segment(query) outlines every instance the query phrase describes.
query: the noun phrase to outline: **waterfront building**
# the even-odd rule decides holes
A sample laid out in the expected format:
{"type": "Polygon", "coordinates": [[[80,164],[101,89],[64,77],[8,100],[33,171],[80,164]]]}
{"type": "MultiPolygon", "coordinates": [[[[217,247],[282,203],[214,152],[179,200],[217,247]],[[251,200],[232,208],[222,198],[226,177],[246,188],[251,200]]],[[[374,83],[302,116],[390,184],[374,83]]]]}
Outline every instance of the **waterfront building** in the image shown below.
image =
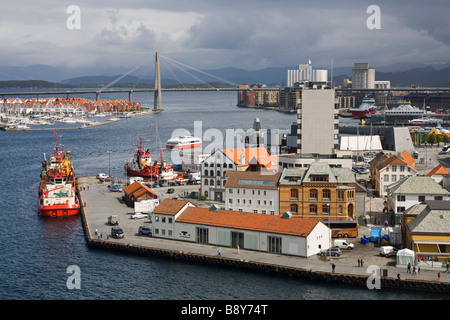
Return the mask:
{"type": "Polygon", "coordinates": [[[375,69],[369,67],[369,63],[355,63],[352,72],[352,89],[375,89],[375,69]]]}
{"type": "MultiPolygon", "coordinates": [[[[387,190],[387,197],[388,209],[396,214],[399,214],[405,211],[412,206],[419,203],[429,200],[443,200],[448,201],[450,196],[450,192],[443,188],[443,187],[430,177],[424,176],[407,176],[396,183],[389,186],[387,190]]],[[[450,201],[446,204],[450,207],[450,201]]]]}
{"type": "Polygon", "coordinates": [[[294,87],[296,83],[308,81],[306,82],[319,82],[326,83],[328,80],[328,70],[324,69],[313,69],[310,60],[308,64],[302,64],[298,65],[296,69],[287,70],[287,87],[294,87]]]}
{"type": "Polygon", "coordinates": [[[279,215],[279,201],[278,182],[282,172],[280,172],[273,174],[266,174],[259,171],[227,171],[226,175],[225,194],[225,209],[244,212],[249,212],[274,215],[279,215]]]}
{"type": "Polygon", "coordinates": [[[158,199],[159,198],[157,194],[151,189],[143,184],[142,184],[137,181],[135,181],[129,185],[124,188],[123,189],[124,196],[123,197],[125,201],[128,206],[134,206],[134,203],[146,200],[158,199]]]}
{"type": "Polygon", "coordinates": [[[222,149],[216,150],[202,162],[201,192],[208,200],[224,201],[225,197],[225,193],[226,171],[243,171],[248,170],[270,172],[276,172],[277,168],[277,157],[270,155],[265,147],[252,147],[250,148],[222,149]]]}
{"type": "Polygon", "coordinates": [[[401,227],[404,245],[415,252],[416,259],[419,265],[431,267],[436,266],[440,267],[449,261],[450,255],[450,208],[448,201],[438,200],[428,200],[423,203],[417,204],[411,207],[402,214],[401,227]]]}
{"type": "Polygon", "coordinates": [[[398,155],[394,155],[378,163],[374,168],[374,182],[375,182],[374,186],[380,197],[387,196],[387,189],[400,180],[407,176],[417,175],[417,170],[400,156],[398,155]]]}
{"type": "Polygon", "coordinates": [[[280,178],[279,184],[280,200],[279,208],[280,212],[290,211],[295,217],[311,218],[315,218],[319,220],[330,220],[334,221],[341,220],[345,221],[350,220],[355,220],[360,213],[355,212],[356,186],[355,174],[350,169],[344,168],[333,168],[325,162],[317,162],[312,163],[308,168],[288,169],[284,169],[280,178]]]}
{"type": "Polygon", "coordinates": [[[157,238],[170,239],[208,245],[236,248],[277,254],[307,257],[315,255],[321,251],[329,248],[331,232],[325,224],[315,219],[294,219],[291,214],[287,212],[280,216],[225,210],[214,204],[209,208],[198,207],[188,201],[169,199],[165,199],[152,213],[153,236],[157,238]]]}

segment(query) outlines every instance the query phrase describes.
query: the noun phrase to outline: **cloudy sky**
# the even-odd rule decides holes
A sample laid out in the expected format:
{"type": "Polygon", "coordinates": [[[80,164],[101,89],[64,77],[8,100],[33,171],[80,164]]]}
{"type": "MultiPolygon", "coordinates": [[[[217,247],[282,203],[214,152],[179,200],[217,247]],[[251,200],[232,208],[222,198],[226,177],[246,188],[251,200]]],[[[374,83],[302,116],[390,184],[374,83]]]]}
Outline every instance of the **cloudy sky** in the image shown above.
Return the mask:
{"type": "Polygon", "coordinates": [[[444,63],[450,61],[450,0],[412,1],[319,0],[315,1],[291,0],[167,0],[49,1],[15,0],[1,3],[0,27],[0,66],[21,66],[35,64],[44,64],[77,68],[116,67],[131,68],[148,61],[153,62],[155,52],[194,67],[206,69],[232,66],[249,70],[294,65],[307,62],[310,58],[315,67],[329,67],[332,59],[335,67],[352,66],[354,62],[367,62],[376,67],[402,62],[421,63],[444,63]],[[366,12],[369,5],[376,5],[380,8],[379,23],[381,29],[369,29],[366,22],[375,16],[366,12]],[[72,4],[80,8],[78,21],[75,12],[68,10],[72,4]]]}

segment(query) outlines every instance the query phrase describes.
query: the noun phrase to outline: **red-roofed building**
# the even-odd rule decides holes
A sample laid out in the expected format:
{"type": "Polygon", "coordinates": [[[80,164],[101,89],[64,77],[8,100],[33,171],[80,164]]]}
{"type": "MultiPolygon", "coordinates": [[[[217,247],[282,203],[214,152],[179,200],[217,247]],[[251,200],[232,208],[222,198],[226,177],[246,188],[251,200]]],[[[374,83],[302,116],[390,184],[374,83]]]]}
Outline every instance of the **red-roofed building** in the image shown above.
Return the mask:
{"type": "Polygon", "coordinates": [[[192,242],[215,246],[229,247],[273,253],[307,257],[329,248],[330,244],[330,229],[323,223],[315,219],[301,218],[291,219],[291,214],[287,212],[280,216],[268,215],[227,210],[223,210],[215,204],[210,208],[204,208],[198,207],[188,201],[166,199],[153,211],[152,218],[154,237],[192,242]]]}
{"type": "Polygon", "coordinates": [[[449,173],[448,169],[447,169],[443,166],[440,164],[434,168],[429,172],[425,175],[432,178],[438,183],[439,183],[443,180],[444,176],[448,175],[449,173]]]}

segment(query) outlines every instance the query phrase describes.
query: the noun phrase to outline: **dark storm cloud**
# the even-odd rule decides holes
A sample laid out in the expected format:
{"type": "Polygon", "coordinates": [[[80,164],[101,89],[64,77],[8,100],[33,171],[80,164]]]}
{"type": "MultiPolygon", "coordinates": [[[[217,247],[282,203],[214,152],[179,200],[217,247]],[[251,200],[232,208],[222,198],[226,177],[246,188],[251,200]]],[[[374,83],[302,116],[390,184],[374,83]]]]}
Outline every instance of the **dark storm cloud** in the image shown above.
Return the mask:
{"type": "Polygon", "coordinates": [[[379,66],[401,62],[422,63],[447,62],[450,55],[450,21],[447,17],[450,6],[448,0],[416,1],[369,1],[363,0],[333,1],[329,0],[311,1],[288,0],[280,1],[257,0],[238,1],[198,0],[194,1],[176,0],[84,1],[76,1],[81,10],[81,29],[69,30],[66,26],[68,4],[57,1],[31,1],[20,0],[3,5],[0,23],[0,41],[7,44],[0,53],[4,65],[24,65],[36,63],[77,66],[113,65],[134,66],[144,56],[151,55],[158,51],[172,58],[199,68],[226,67],[231,66],[249,69],[268,67],[297,65],[311,59],[315,67],[329,67],[332,59],[336,66],[351,66],[354,62],[363,61],[379,66]],[[370,15],[366,11],[370,5],[377,5],[381,11],[381,30],[368,30],[366,23],[370,15]]]}

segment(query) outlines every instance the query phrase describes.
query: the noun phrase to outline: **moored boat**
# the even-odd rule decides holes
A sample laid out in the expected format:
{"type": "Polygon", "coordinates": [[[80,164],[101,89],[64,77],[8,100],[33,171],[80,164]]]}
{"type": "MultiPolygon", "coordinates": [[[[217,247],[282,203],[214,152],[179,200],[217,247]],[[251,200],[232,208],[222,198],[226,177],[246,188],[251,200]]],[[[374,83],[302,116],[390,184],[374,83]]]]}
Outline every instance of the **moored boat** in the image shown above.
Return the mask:
{"type": "Polygon", "coordinates": [[[365,117],[371,114],[375,114],[377,109],[375,104],[375,100],[374,99],[367,96],[365,97],[364,97],[359,107],[357,108],[353,108],[349,109],[349,111],[354,119],[357,119],[365,117]]]}
{"type": "Polygon", "coordinates": [[[172,180],[177,177],[173,170],[172,166],[168,165],[167,160],[166,162],[163,158],[162,150],[160,153],[161,159],[161,163],[158,163],[158,161],[153,161],[149,149],[144,149],[142,141],[142,137],[139,137],[140,142],[136,152],[133,159],[126,163],[124,167],[128,176],[135,176],[142,177],[145,179],[154,180],[163,179],[168,180],[172,180]]]}
{"type": "Polygon", "coordinates": [[[70,151],[65,152],[63,146],[59,146],[56,137],[56,145],[52,155],[50,161],[44,160],[42,164],[40,188],[39,193],[39,203],[38,207],[39,213],[43,216],[58,217],[78,215],[80,208],[80,203],[76,194],[75,175],[71,160],[70,151]]]}

